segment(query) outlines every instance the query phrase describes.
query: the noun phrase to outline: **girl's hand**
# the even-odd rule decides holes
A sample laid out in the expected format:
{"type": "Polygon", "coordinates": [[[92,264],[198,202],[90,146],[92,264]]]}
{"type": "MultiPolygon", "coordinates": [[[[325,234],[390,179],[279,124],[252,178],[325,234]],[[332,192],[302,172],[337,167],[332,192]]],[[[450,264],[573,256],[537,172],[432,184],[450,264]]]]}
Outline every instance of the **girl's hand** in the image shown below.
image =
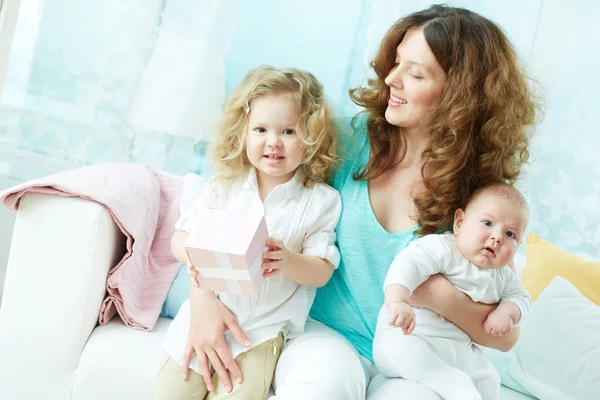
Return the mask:
{"type": "Polygon", "coordinates": [[[199,288],[200,284],[198,279],[198,275],[199,275],[197,271],[188,258],[188,261],[186,265],[187,272],[190,277],[191,283],[194,287],[199,288]]]}
{"type": "Polygon", "coordinates": [[[288,265],[289,257],[289,251],[285,246],[281,240],[270,237],[266,243],[268,250],[263,253],[263,264],[262,262],[263,275],[265,278],[269,278],[283,272],[288,265]]]}
{"type": "Polygon", "coordinates": [[[183,379],[187,381],[191,358],[196,352],[199,368],[208,390],[212,391],[214,387],[209,367],[209,361],[228,392],[230,392],[232,387],[228,369],[239,384],[242,382],[242,375],[228,347],[224,337],[225,330],[229,330],[238,343],[246,347],[250,347],[251,343],[239,325],[236,318],[211,291],[193,288],[190,300],[191,317],[188,340],[182,364],[183,379]]]}

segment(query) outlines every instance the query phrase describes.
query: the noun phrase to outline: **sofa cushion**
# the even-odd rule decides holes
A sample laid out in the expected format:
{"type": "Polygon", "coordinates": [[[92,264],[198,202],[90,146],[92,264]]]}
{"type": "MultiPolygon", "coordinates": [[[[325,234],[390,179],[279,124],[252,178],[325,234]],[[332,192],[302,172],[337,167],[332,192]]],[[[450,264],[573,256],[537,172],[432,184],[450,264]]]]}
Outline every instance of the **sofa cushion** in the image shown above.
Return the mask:
{"type": "Polygon", "coordinates": [[[162,344],[164,336],[171,320],[164,318],[159,319],[153,331],[147,332],[126,327],[120,319],[116,318],[106,325],[96,327],[85,346],[75,376],[71,400],[147,400],[151,398],[155,379],[163,352],[162,344]]]}

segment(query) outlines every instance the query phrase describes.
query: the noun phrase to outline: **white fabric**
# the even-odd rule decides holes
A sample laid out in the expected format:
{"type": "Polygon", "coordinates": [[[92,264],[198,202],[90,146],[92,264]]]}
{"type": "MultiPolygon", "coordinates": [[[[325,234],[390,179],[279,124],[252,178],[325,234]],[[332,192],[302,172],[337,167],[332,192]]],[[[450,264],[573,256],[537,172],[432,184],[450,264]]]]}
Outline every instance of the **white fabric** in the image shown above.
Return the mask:
{"type": "Polygon", "coordinates": [[[334,330],[316,321],[308,321],[303,335],[288,342],[284,347],[279,359],[273,383],[275,394],[269,400],[297,400],[316,399],[339,400],[363,400],[365,395],[368,376],[368,370],[362,365],[359,353],[343,336],[334,330]]]}
{"type": "MultiPolygon", "coordinates": [[[[382,375],[370,361],[360,355],[347,339],[334,330],[318,322],[310,320],[306,323],[305,331],[303,335],[288,342],[282,351],[275,374],[270,400],[295,400],[316,399],[339,400],[364,400],[366,395],[366,400],[442,400],[437,394],[423,384],[399,378],[389,379],[382,375]]],[[[532,398],[502,387],[500,400],[523,400],[532,398]]]]}
{"type": "MultiPolygon", "coordinates": [[[[456,239],[452,233],[428,235],[411,242],[407,248],[402,251],[396,256],[389,269],[384,284],[384,288],[391,284],[399,284],[406,287],[411,292],[432,275],[440,273],[446,277],[453,285],[466,294],[474,301],[489,304],[507,301],[515,303],[521,312],[521,318],[519,322],[524,319],[531,305],[530,298],[517,277],[508,266],[493,269],[485,268],[479,268],[467,260],[460,251],[456,243],[456,239]]],[[[419,326],[419,316],[417,315],[417,330],[419,326]]]]}
{"type": "MultiPolygon", "coordinates": [[[[340,258],[335,242],[335,229],[341,210],[341,200],[338,192],[326,184],[315,184],[308,188],[303,186],[303,176],[300,169],[291,180],[274,188],[262,203],[259,196],[255,170],[251,169],[247,178],[226,182],[212,179],[200,194],[194,206],[177,221],[175,229],[189,232],[195,210],[204,207],[241,211],[250,210],[264,215],[270,236],[282,240],[287,247],[302,254],[316,256],[327,260],[337,268],[340,258]]],[[[288,339],[296,337],[303,332],[305,322],[314,299],[315,289],[302,286],[283,276],[277,276],[266,280],[259,298],[250,298],[228,293],[218,293],[220,299],[236,316],[242,328],[254,346],[272,338],[282,331],[288,339]]],[[[165,349],[177,362],[181,363],[187,342],[190,320],[190,307],[188,299],[182,306],[167,333],[165,340],[165,349]]],[[[226,339],[234,357],[247,349],[238,344],[228,331],[226,339]]],[[[191,368],[200,373],[196,358],[192,359],[191,368]]]]}
{"type": "Polygon", "coordinates": [[[144,70],[139,79],[136,92],[131,103],[128,122],[135,127],[150,131],[164,132],[177,136],[186,136],[195,140],[212,141],[217,133],[216,126],[221,114],[221,106],[225,100],[226,88],[225,59],[241,4],[241,0],[231,0],[224,2],[217,0],[170,0],[161,4],[160,23],[156,32],[156,39],[144,70]]]}
{"type": "MultiPolygon", "coordinates": [[[[450,330],[446,329],[442,337],[434,337],[420,334],[416,331],[409,335],[404,335],[401,329],[388,325],[388,310],[384,305],[379,314],[378,323],[373,348],[373,357],[378,369],[384,376],[394,378],[400,377],[425,384],[446,400],[495,400],[499,399],[500,378],[493,366],[478,347],[459,329],[450,330]]],[[[434,327],[439,322],[437,313],[419,314],[416,323],[434,327]]]]}
{"type": "Polygon", "coordinates": [[[194,205],[198,196],[198,193],[201,193],[205,190],[208,180],[196,174],[192,173],[187,173],[184,178],[181,197],[179,207],[179,212],[181,216],[187,213],[194,205]]]}

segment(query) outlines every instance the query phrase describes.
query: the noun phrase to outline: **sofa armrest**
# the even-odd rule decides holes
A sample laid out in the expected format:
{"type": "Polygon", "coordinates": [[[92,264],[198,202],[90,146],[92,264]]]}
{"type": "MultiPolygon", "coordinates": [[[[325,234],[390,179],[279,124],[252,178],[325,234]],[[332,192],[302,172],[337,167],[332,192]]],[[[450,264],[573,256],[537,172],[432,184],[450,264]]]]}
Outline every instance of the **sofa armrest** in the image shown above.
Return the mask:
{"type": "Polygon", "coordinates": [[[125,238],[105,208],[97,203],[79,198],[36,193],[29,193],[22,198],[16,218],[8,262],[3,299],[0,308],[0,398],[11,399],[40,398],[69,399],[73,379],[83,347],[97,323],[99,310],[104,297],[106,280],[109,269],[119,261],[125,250],[125,238]]]}

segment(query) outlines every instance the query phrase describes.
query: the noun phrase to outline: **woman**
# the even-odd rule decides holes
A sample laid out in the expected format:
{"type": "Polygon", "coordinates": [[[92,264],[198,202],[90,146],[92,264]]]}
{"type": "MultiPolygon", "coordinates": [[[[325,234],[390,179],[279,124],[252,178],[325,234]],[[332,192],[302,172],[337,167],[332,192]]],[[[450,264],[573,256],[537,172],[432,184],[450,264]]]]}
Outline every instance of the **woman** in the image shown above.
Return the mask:
{"type": "MultiPolygon", "coordinates": [[[[395,255],[417,236],[446,230],[451,226],[454,209],[461,207],[475,188],[494,182],[514,182],[528,156],[528,137],[526,128],[534,123],[536,107],[525,76],[518,66],[515,51],[501,30],[491,21],[464,9],[440,6],[433,6],[399,20],[387,34],[372,65],[376,75],[366,87],[352,90],[350,96],[355,103],[365,108],[365,112],[354,118],[351,129],[354,139],[347,140],[341,166],[334,177],[333,185],[342,195],[343,211],[336,231],[342,262],[327,285],[318,290],[311,314],[316,321],[308,323],[304,335],[287,343],[281,355],[274,382],[275,398],[322,399],[372,399],[401,398],[414,399],[439,398],[433,391],[417,383],[399,379],[384,379],[371,364],[371,348],[378,311],[383,301],[382,284],[388,268],[395,255]]],[[[228,328],[242,345],[246,339],[230,312],[210,293],[193,288],[191,297],[193,314],[188,347],[189,357],[195,350],[201,361],[210,361],[222,379],[228,379],[227,368],[235,380],[242,378],[223,341],[223,332],[228,328]],[[222,321],[209,326],[201,321],[222,321]]],[[[493,337],[484,332],[482,323],[495,306],[476,304],[438,275],[419,287],[411,300],[414,305],[431,309],[460,327],[477,343],[505,351],[511,348],[518,339],[518,328],[507,337],[493,337]]]]}

